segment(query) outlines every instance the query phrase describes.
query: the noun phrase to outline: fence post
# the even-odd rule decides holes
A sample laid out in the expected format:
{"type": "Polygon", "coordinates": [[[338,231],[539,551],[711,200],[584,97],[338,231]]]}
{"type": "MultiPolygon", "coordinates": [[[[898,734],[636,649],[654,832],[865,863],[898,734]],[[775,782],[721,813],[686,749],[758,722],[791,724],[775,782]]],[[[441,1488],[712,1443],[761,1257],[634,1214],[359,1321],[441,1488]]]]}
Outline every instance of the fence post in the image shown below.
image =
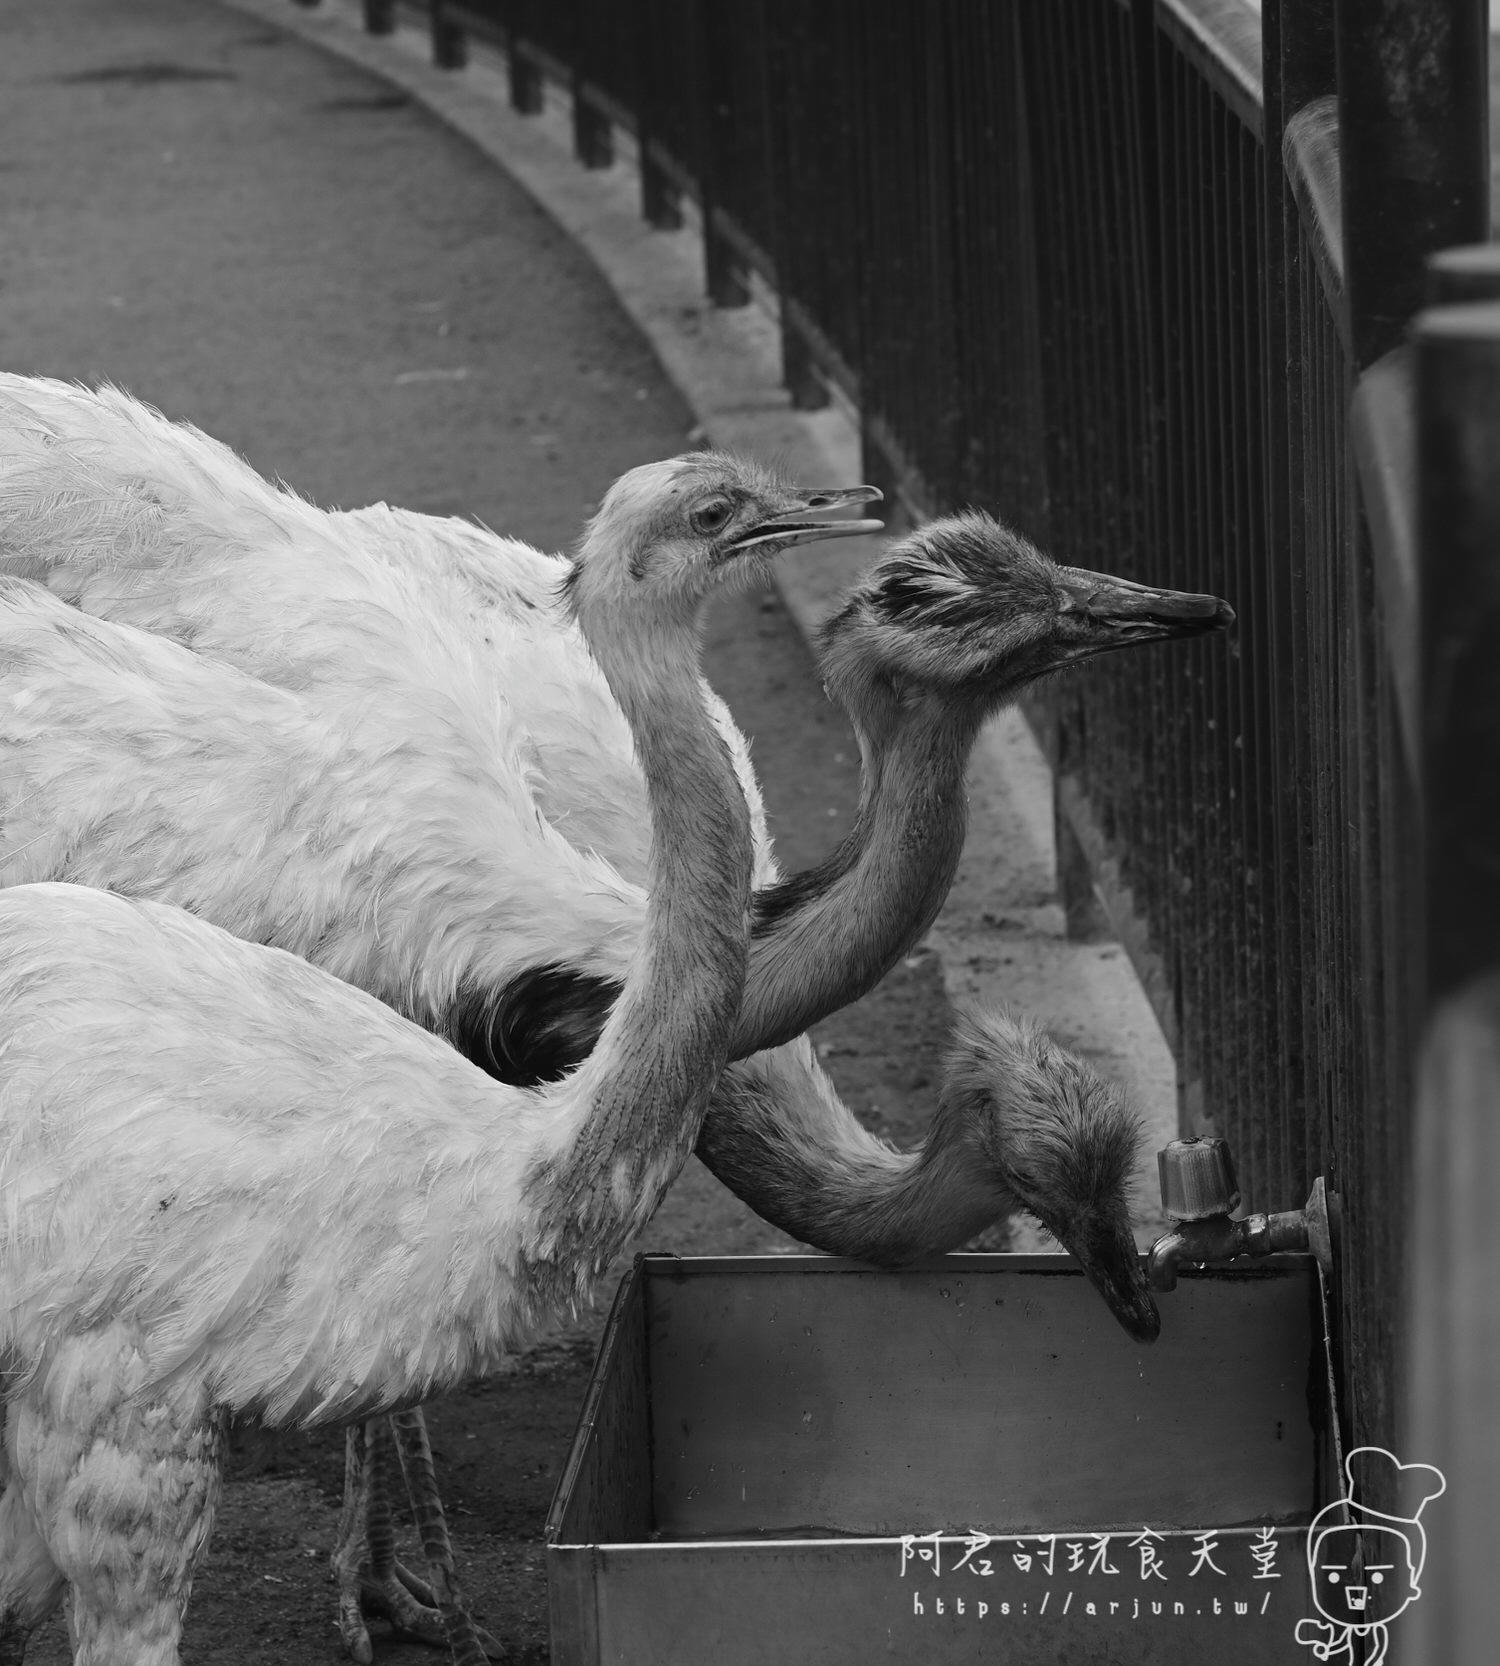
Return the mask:
{"type": "Polygon", "coordinates": [[[781,313],[782,376],[793,409],[805,411],[821,409],[830,404],[830,395],[823,379],[815,370],[816,361],[803,334],[789,321],[784,304],[781,313]]]}
{"type": "Polygon", "coordinates": [[[504,53],[510,107],[517,113],[527,115],[540,115],[544,107],[544,78],[537,66],[525,53],[521,44],[526,37],[529,14],[528,0],[509,0],[500,10],[499,22],[503,25],[504,53]]]}
{"type": "MultiPolygon", "coordinates": [[[[791,159],[795,134],[800,131],[797,114],[803,75],[817,76],[820,57],[828,53],[836,34],[798,5],[767,4],[763,11],[766,86],[778,90],[774,96],[768,93],[765,114],[770,135],[769,163],[772,198],[772,249],[778,284],[782,375],[793,409],[808,411],[823,408],[831,402],[828,387],[817,369],[817,359],[799,322],[805,269],[804,240],[821,217],[807,213],[808,181],[799,177],[791,159]]],[[[830,105],[826,117],[828,146],[832,152],[839,120],[836,106],[830,105]]],[[[840,177],[841,170],[835,162],[829,166],[829,177],[840,177]]]]}
{"type": "Polygon", "coordinates": [[[573,138],[576,158],[587,169],[596,170],[611,167],[614,161],[613,133],[610,121],[588,100],[584,79],[575,68],[571,82],[573,138]]]}
{"type": "Polygon", "coordinates": [[[528,115],[540,115],[544,107],[544,78],[537,66],[515,48],[514,42],[516,37],[514,30],[511,36],[511,46],[507,53],[508,86],[511,106],[518,113],[528,115]]]}
{"type": "Polygon", "coordinates": [[[1397,345],[1422,299],[1425,257],[1445,245],[1482,241],[1488,234],[1488,15],[1485,0],[1338,0],[1336,28],[1345,282],[1356,372],[1397,345]]]}
{"type": "Polygon", "coordinates": [[[742,306],[749,302],[749,288],[741,266],[721,229],[719,204],[733,160],[734,118],[728,71],[734,44],[728,18],[718,6],[710,5],[703,9],[698,70],[703,77],[705,130],[704,163],[701,187],[706,290],[713,305],[726,308],[742,306]]]}
{"type": "Polygon", "coordinates": [[[1419,438],[1426,931],[1429,1014],[1415,1114],[1413,1215],[1402,1461],[1434,1463],[1445,1471],[1449,1488],[1424,1521],[1431,1548],[1422,1599],[1401,1622],[1402,1659],[1411,1665],[1480,1666],[1490,1660],[1500,1620],[1500,1588],[1493,1576],[1493,1509],[1500,1486],[1500,1448],[1490,1436],[1493,1408],[1500,1396],[1500,1323],[1493,1297],[1500,1266],[1494,1223],[1494,1179],[1500,1171],[1500,712],[1500,475],[1493,463],[1500,446],[1500,251],[1487,247],[1443,251],[1429,266],[1429,294],[1441,303],[1416,319],[1415,342],[1419,438]]]}
{"type": "Polygon", "coordinates": [[[709,199],[705,201],[703,223],[706,291],[713,305],[724,308],[734,308],[748,304],[750,294],[745,275],[718,223],[719,210],[716,203],[709,199]]]}
{"type": "Polygon", "coordinates": [[[641,208],[643,217],[655,230],[679,230],[683,223],[680,190],[659,160],[659,88],[663,73],[664,43],[657,38],[659,8],[648,0],[631,0],[639,95],[635,112],[638,161],[641,183],[641,208]]]}
{"type": "Polygon", "coordinates": [[[1500,468],[1500,302],[1437,307],[1420,315],[1416,332],[1419,436],[1424,800],[1426,809],[1428,989],[1433,1002],[1500,960],[1500,583],[1500,468]]]}
{"type": "Polygon", "coordinates": [[[683,223],[680,194],[652,153],[652,142],[648,137],[643,139],[639,153],[639,161],[642,190],[642,215],[655,230],[679,230],[683,223]]]}
{"type": "Polygon", "coordinates": [[[467,63],[467,41],[463,29],[447,17],[443,0],[430,0],[430,38],[433,63],[439,68],[453,70],[465,67],[467,63]]]}

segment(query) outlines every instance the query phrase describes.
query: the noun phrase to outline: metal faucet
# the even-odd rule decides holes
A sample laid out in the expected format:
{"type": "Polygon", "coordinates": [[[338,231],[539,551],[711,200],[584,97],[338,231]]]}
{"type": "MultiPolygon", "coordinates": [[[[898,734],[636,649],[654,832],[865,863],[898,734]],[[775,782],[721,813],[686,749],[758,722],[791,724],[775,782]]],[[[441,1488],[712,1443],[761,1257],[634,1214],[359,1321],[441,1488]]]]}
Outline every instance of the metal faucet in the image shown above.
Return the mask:
{"type": "Polygon", "coordinates": [[[1312,1252],[1328,1277],[1332,1272],[1332,1242],[1324,1177],[1316,1178],[1304,1209],[1231,1219],[1231,1211],[1240,1205],[1240,1194],[1227,1142],[1215,1137],[1173,1141],[1158,1154],[1163,1207],[1174,1227],[1154,1243],[1148,1255],[1148,1283],[1157,1292],[1174,1289],[1179,1263],[1223,1262],[1242,1256],[1263,1256],[1282,1251],[1312,1252]]]}

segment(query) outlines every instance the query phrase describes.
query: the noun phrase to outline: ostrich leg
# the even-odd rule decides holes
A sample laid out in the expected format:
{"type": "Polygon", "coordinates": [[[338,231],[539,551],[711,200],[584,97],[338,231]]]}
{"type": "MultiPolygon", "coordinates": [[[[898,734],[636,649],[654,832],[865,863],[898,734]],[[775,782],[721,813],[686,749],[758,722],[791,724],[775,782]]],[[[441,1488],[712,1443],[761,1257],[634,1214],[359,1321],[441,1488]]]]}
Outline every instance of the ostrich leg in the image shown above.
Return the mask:
{"type": "Polygon", "coordinates": [[[392,1415],[390,1421],[405,1482],[425,1555],[436,1581],[438,1611],[457,1666],[486,1666],[487,1660],[502,1658],[504,1651],[498,1643],[471,1619],[459,1590],[450,1537],[437,1486],[431,1450],[422,1413],[418,1407],[392,1415]]]}
{"type": "Polygon", "coordinates": [[[0,1666],[22,1666],[31,1631],[62,1598],[66,1583],[56,1567],[23,1496],[20,1481],[10,1475],[5,1449],[5,1407],[0,1401],[0,1666]]]}
{"type": "Polygon", "coordinates": [[[31,1632],[62,1598],[66,1581],[56,1567],[16,1483],[11,1482],[0,1496],[0,1666],[21,1666],[31,1632]]]}
{"type": "Polygon", "coordinates": [[[447,1640],[433,1591],[396,1561],[389,1497],[393,1473],[390,1428],[385,1418],[374,1418],[347,1430],[344,1500],[332,1560],[339,1591],[339,1626],[346,1652],[362,1666],[369,1666],[374,1654],[364,1617],[366,1610],[386,1618],[399,1634],[441,1648],[447,1640]]]}

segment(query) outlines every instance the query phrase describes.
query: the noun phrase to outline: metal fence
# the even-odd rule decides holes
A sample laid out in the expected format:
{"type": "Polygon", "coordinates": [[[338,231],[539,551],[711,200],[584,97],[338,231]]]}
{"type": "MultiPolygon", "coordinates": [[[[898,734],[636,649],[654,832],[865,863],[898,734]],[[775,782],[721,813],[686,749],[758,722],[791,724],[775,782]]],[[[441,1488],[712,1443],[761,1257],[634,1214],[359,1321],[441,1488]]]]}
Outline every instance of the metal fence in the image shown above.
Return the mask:
{"type": "MultiPolygon", "coordinates": [[[[648,218],[674,226],[688,197],[702,215],[707,291],[726,306],[744,302],[752,273],[779,297],[788,388],[807,407],[842,389],[863,422],[866,474],[923,514],[970,502],[992,508],[1071,562],[1230,597],[1240,614],[1234,639],[1107,661],[1053,693],[1037,715],[1055,764],[1071,919],[1097,896],[1132,954],[1182,1067],[1185,1125],[1231,1138],[1249,1207],[1294,1208],[1320,1172],[1342,1199],[1341,1370],[1352,1437],[1391,1443],[1409,1185],[1411,1064],[1423,1008],[1422,792],[1413,394],[1402,341],[1431,251],[1488,235],[1487,16],[1480,0],[1265,0],[1096,0],[430,0],[437,59],[456,67],[470,31],[506,50],[517,108],[539,109],[543,75],[571,88],[579,159],[607,163],[615,126],[635,132],[648,218]]],[[[1440,283],[1484,289],[1461,261],[1440,283]]],[[[389,23],[391,0],[366,0],[372,28],[389,23]]],[[[1493,909],[1468,928],[1493,935],[1493,909]]]]}

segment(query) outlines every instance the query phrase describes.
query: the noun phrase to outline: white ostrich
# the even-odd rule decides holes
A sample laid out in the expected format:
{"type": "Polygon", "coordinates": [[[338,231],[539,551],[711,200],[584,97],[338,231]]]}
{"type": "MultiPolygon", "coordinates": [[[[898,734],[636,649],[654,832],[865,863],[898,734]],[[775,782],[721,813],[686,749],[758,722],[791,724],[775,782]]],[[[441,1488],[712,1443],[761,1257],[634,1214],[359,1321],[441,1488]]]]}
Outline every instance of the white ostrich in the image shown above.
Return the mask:
{"type": "MultiPolygon", "coordinates": [[[[171,638],[388,736],[384,774],[347,767],[357,809],[327,807],[337,829],[362,825],[362,845],[420,841],[423,829],[382,808],[392,793],[449,795],[477,760],[486,778],[467,800],[487,852],[437,850],[427,864],[421,930],[445,942],[418,970],[343,916],[326,923],[339,942],[284,942],[406,1009],[504,1079],[530,1080],[580,1057],[609,1009],[639,916],[644,804],[626,729],[581,640],[557,614],[557,559],[467,524],[383,508],[331,515],[273,488],[223,447],[116,392],[0,375],[0,569],[39,581],[79,610],[171,638]],[[469,890],[455,868],[484,860],[486,885],[469,890]]],[[[714,712],[735,753],[757,828],[756,956],[735,1050],[740,1055],[783,1041],[870,987],[925,930],[948,888],[965,830],[963,767],[983,718],[1034,680],[1079,660],[1138,642],[1219,629],[1234,617],[1224,603],[1058,566],[988,517],[962,516],[933,524],[894,547],[824,635],[827,684],[859,731],[866,772],[856,827],[821,867],[778,885],[744,741],[719,703],[714,712]]],[[[227,805],[180,853],[195,865],[199,838],[239,848],[247,809],[227,805]]],[[[220,922],[250,937],[277,926],[248,917],[220,922]]],[[[872,496],[862,488],[808,500],[825,506],[872,496]]]]}
{"type": "MultiPolygon", "coordinates": [[[[44,639],[16,657],[25,708],[10,737],[18,759],[4,878],[72,877],[184,902],[242,934],[294,947],[449,1035],[495,1074],[532,1082],[580,1058],[602,1023],[639,921],[639,782],[612,703],[548,595],[557,563],[469,526],[379,509],[331,517],[270,488],[221,448],[115,396],[25,383],[35,402],[0,431],[0,556],[86,607],[174,634],[200,651],[174,660],[145,639],[100,637],[91,659],[77,615],[67,655],[44,639]],[[139,651],[141,713],[119,687],[118,662],[139,651]],[[262,682],[233,676],[203,654],[254,668],[262,682]],[[260,802],[282,806],[272,827],[246,816],[260,802]]],[[[736,1052],[788,1035],[873,983],[931,921],[963,842],[963,762],[982,716],[1034,676],[1127,642],[1214,628],[1230,616],[1222,604],[1058,568],[993,522],[964,516],[896,545],[829,630],[823,656],[831,687],[861,730],[867,786],[857,828],[823,868],[757,896],[757,939],[736,1052]]],[[[699,1145],[711,1168],[766,1216],[820,1247],[890,1261],[952,1247],[1018,1205],[1034,1210],[1080,1258],[1132,1332],[1153,1335],[1156,1319],[1137,1266],[1123,1200],[1134,1124],[1102,1084],[1082,1117],[1045,1094],[1029,1143],[1072,1161],[1019,1161],[1013,1131],[1029,1127],[1011,1091],[1035,1049],[993,1028],[966,1037],[991,1091],[948,1095],[924,1152],[902,1156],[868,1134],[838,1100],[804,1042],[760,1056],[727,1077],[699,1145]]],[[[360,1653],[366,1641],[346,1586],[346,1636],[360,1653]]],[[[26,605],[18,587],[7,599],[12,638],[26,605]]],[[[383,1606],[400,1603],[401,1584],[382,1574],[383,1606]]],[[[32,621],[43,634],[61,624],[61,609],[32,621]]]]}
{"type": "Polygon", "coordinates": [[[483,1373],[546,1313],[579,1302],[625,1240],[647,1220],[691,1150],[708,1096],[727,1056],[745,968],[752,847],[748,814],[731,759],[704,706],[696,659],[699,606],[709,587],[754,566],[765,551],[813,534],[795,494],[723,460],[687,459],[634,471],[611,489],[567,583],[568,600],[632,729],[651,813],[650,896],[619,1000],[591,1056],[559,1083],[528,1090],[497,1083],[379,1001],[289,954],[246,942],[181,910],[70,885],[29,885],[0,892],[0,1273],[8,1297],[0,1321],[9,1477],[0,1509],[0,1616],[12,1644],[70,1589],[78,1666],[175,1663],[182,1611],[211,1523],[223,1420],[230,1413],[307,1426],[392,1411],[483,1373]]]}

